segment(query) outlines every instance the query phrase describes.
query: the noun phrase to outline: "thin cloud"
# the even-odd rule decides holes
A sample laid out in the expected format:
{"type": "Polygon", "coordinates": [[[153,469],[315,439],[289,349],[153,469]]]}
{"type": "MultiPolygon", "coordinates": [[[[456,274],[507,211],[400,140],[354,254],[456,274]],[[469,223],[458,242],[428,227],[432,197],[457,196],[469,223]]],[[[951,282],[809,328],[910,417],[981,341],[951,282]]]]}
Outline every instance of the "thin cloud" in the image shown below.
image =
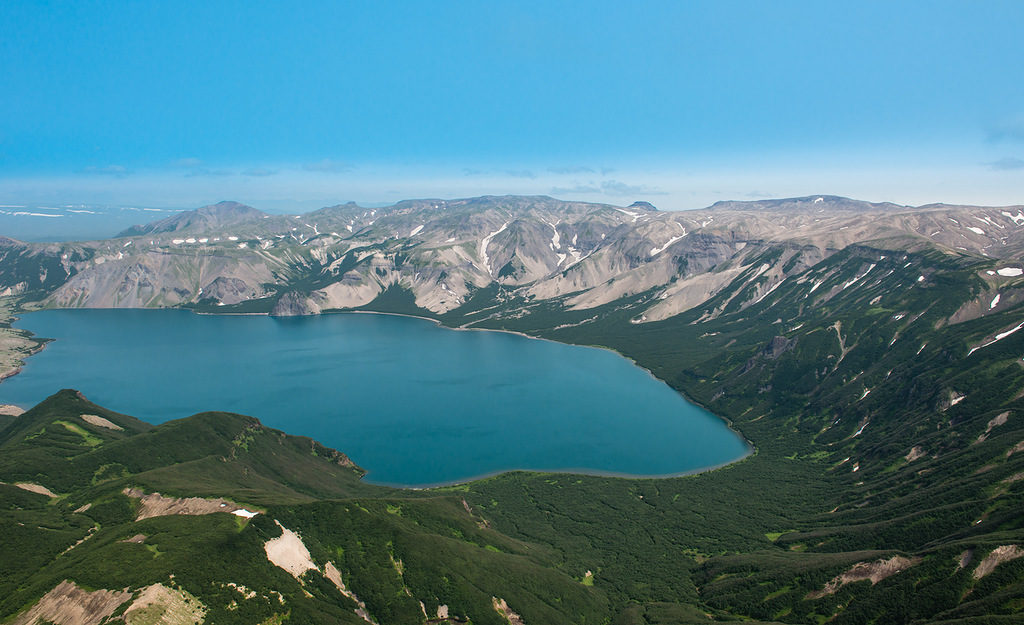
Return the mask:
{"type": "Polygon", "coordinates": [[[102,166],[88,166],[82,169],[81,173],[93,175],[100,175],[111,176],[121,178],[128,176],[131,172],[125,167],[121,165],[115,165],[102,166]]]}
{"type": "Polygon", "coordinates": [[[582,184],[578,184],[571,187],[552,187],[549,194],[556,195],[591,194],[597,193],[601,193],[601,189],[593,184],[586,185],[582,184]]]}
{"type": "Polygon", "coordinates": [[[986,164],[989,169],[997,171],[1007,171],[1024,169],[1024,159],[1013,157],[1006,157],[990,162],[986,164]]]}
{"type": "Polygon", "coordinates": [[[266,177],[275,175],[278,173],[276,170],[272,170],[264,168],[251,168],[242,172],[242,176],[257,177],[266,177]]]}
{"type": "Polygon", "coordinates": [[[644,185],[633,185],[614,180],[604,180],[598,184],[594,182],[578,183],[572,186],[557,186],[552,188],[550,193],[554,195],[593,194],[599,194],[618,197],[623,196],[639,196],[666,195],[668,193],[657,188],[644,185]]]}
{"type": "Polygon", "coordinates": [[[589,174],[597,173],[593,168],[585,166],[564,166],[562,167],[554,167],[546,169],[550,173],[561,175],[590,173],[589,174]]]}
{"type": "Polygon", "coordinates": [[[601,182],[601,190],[604,194],[614,196],[658,195],[665,195],[666,192],[643,185],[633,185],[613,180],[609,180],[601,182]]]}
{"type": "Polygon", "coordinates": [[[517,178],[535,179],[536,175],[533,171],[526,169],[508,169],[504,170],[490,169],[462,168],[462,174],[467,177],[484,176],[491,176],[500,175],[517,178]]]}
{"type": "Polygon", "coordinates": [[[351,171],[354,167],[352,164],[325,158],[319,161],[303,164],[302,169],[313,172],[339,173],[351,171]]]}
{"type": "Polygon", "coordinates": [[[993,141],[1002,141],[1007,140],[1024,142],[1024,113],[1020,113],[1015,115],[1004,118],[993,124],[989,129],[989,139],[993,141]]]}
{"type": "Polygon", "coordinates": [[[192,157],[178,159],[172,162],[172,166],[178,168],[198,168],[202,166],[203,162],[201,159],[192,157]]]}
{"type": "Polygon", "coordinates": [[[201,167],[192,170],[185,174],[185,177],[191,178],[194,177],[221,177],[233,175],[233,172],[226,170],[215,170],[201,167]]]}

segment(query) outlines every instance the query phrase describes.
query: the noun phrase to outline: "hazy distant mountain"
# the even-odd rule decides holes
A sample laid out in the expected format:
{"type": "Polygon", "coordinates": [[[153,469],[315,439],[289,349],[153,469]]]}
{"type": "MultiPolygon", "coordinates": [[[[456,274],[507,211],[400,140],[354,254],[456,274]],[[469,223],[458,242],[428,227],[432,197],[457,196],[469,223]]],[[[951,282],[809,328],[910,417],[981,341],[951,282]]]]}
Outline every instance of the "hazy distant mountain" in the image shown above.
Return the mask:
{"type": "Polygon", "coordinates": [[[241,203],[229,201],[223,201],[216,204],[205,206],[195,210],[182,212],[167,218],[144,225],[136,225],[118,234],[115,238],[151,234],[181,232],[204,232],[249,222],[266,217],[266,213],[241,203]]]}

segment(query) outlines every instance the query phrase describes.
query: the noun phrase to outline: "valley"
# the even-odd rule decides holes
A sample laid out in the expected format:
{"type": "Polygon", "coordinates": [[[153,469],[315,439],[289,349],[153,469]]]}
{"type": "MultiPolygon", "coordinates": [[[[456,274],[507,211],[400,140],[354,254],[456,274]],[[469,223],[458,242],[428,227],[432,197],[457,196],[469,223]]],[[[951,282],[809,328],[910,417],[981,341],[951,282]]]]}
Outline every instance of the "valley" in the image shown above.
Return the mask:
{"type": "MultiPolygon", "coordinates": [[[[265,427],[252,417],[209,412],[155,426],[107,410],[70,390],[60,392],[0,429],[3,526],[0,616],[15,619],[50,593],[108,590],[201,603],[206,622],[507,623],[705,623],[734,620],[795,623],[1009,623],[1024,611],[1024,441],[1023,404],[1024,211],[1023,207],[895,206],[827,196],[718,204],[701,211],[663,213],[644,203],[623,207],[514,196],[404,202],[375,210],[347,204],[297,216],[271,216],[241,205],[222,203],[128,230],[112,240],[69,243],[1,242],[0,283],[13,309],[178,307],[200,312],[306,315],[337,310],[365,310],[423,316],[450,327],[502,329],[571,344],[611,347],[729,423],[755,446],[755,454],[718,470],[681,478],[643,479],[519,472],[426,491],[398,490],[367,484],[345,453],[265,427]],[[224,498],[261,514],[137,517],[139,503],[125,488],[172,497],[224,498]],[[281,567],[266,547],[286,540],[301,556],[298,567],[281,567]],[[85,414],[107,418],[119,431],[80,418],[85,414]],[[194,567],[199,557],[215,559],[217,567],[194,567]],[[55,496],[28,490],[16,484],[43,486],[55,496]]],[[[128,597],[102,617],[130,621],[128,597]]]]}

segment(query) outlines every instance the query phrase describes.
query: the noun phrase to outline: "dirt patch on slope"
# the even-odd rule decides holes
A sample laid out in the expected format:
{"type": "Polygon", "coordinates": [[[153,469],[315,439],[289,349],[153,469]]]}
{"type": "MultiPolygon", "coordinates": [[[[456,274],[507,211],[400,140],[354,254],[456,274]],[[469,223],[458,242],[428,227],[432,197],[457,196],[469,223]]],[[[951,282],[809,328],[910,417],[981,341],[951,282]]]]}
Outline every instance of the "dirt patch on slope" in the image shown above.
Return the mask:
{"type": "Polygon", "coordinates": [[[914,446],[904,457],[907,462],[912,462],[925,456],[924,450],[919,446],[914,446]]]}
{"type": "Polygon", "coordinates": [[[137,521],[153,517],[169,515],[202,515],[223,512],[233,513],[244,509],[232,502],[221,498],[209,499],[197,497],[181,498],[166,497],[158,493],[145,494],[141,489],[127,488],[122,491],[127,496],[139,499],[141,504],[136,520],[137,521]]]}
{"type": "Polygon", "coordinates": [[[974,579],[977,580],[982,578],[990,573],[1000,564],[1017,558],[1024,557],[1024,550],[1016,545],[1004,545],[996,548],[980,562],[972,574],[974,579]]]}
{"type": "Polygon", "coordinates": [[[12,621],[12,625],[32,625],[41,620],[51,622],[57,625],[97,625],[112,614],[121,605],[131,598],[132,592],[101,590],[88,592],[80,588],[73,583],[65,580],[45,595],[28,611],[12,621]]]}
{"type": "Polygon", "coordinates": [[[987,424],[986,430],[977,438],[976,443],[984,442],[994,428],[1006,423],[1010,414],[1010,411],[1005,411],[990,420],[987,424]]]}
{"type": "Polygon", "coordinates": [[[32,483],[22,482],[13,484],[17,487],[32,492],[48,496],[56,499],[57,495],[47,488],[41,485],[32,483]]]}
{"type": "Polygon", "coordinates": [[[873,585],[887,578],[911,567],[919,562],[920,558],[908,558],[901,556],[893,556],[892,558],[879,560],[872,562],[862,562],[854,564],[850,569],[825,584],[824,588],[820,591],[813,591],[807,595],[806,599],[818,599],[836,592],[844,585],[869,579],[873,585]]]}
{"type": "Polygon", "coordinates": [[[525,625],[523,618],[510,608],[505,600],[496,597],[492,597],[492,603],[494,610],[500,614],[510,625],[525,625]]]}
{"type": "MultiPolygon", "coordinates": [[[[354,612],[370,624],[377,625],[370,615],[364,602],[357,597],[354,592],[348,590],[343,582],[339,571],[336,567],[333,562],[329,561],[325,565],[324,572],[324,576],[335,585],[342,594],[355,602],[359,606],[354,612]]],[[[447,612],[447,605],[445,609],[447,612]]],[[[424,617],[426,615],[424,610],[424,617]]]]}
{"type": "Polygon", "coordinates": [[[96,426],[118,431],[123,431],[122,427],[104,418],[97,415],[87,414],[81,414],[80,418],[90,424],[96,426]]]}
{"type": "Polygon", "coordinates": [[[1024,479],[1024,472],[1019,472],[1008,477],[1001,481],[1001,483],[1010,484],[1024,479]]]}
{"type": "Polygon", "coordinates": [[[202,603],[187,591],[171,589],[158,583],[145,588],[124,613],[124,620],[127,625],[195,625],[203,622],[206,610],[202,603]]]}
{"type": "Polygon", "coordinates": [[[282,535],[266,542],[264,547],[268,558],[273,564],[283,569],[298,579],[304,573],[309,570],[319,570],[312,560],[308,550],[298,535],[275,521],[282,531],[282,535]]]}

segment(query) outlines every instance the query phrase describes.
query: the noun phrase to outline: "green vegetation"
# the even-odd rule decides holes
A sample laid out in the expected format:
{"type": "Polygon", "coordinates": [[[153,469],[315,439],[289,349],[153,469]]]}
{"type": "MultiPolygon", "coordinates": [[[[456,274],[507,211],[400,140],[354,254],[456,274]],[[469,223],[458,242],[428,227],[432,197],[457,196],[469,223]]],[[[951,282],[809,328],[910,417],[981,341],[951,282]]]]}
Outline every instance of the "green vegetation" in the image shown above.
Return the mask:
{"type": "MultiPolygon", "coordinates": [[[[640,293],[592,310],[567,311],[557,301],[537,304],[481,289],[463,307],[438,318],[444,324],[520,331],[560,341],[614,348],[729,422],[756,447],[756,453],[727,467],[694,476],[654,480],[517,472],[430,491],[401,491],[361,483],[362,472],[336,451],[264,427],[251,417],[209,412],[154,427],[92,404],[73,391],[61,391],[1,429],[0,433],[0,618],[11,617],[66,578],[86,588],[136,588],[169,580],[204,603],[210,623],[361,622],[355,602],[325,577],[328,562],[378,623],[420,623],[446,605],[451,619],[503,624],[492,598],[501,598],[528,623],[646,624],[732,621],[801,623],[997,623],[1019,621],[1024,610],[1024,557],[981,570],[978,566],[1001,547],[1024,544],[1024,366],[1024,331],[968,354],[1021,320],[1019,307],[961,323],[949,320],[984,287],[978,275],[991,265],[985,259],[930,250],[894,251],[881,246],[852,246],[792,277],[755,305],[748,286],[729,286],[698,308],[657,323],[630,323],[656,293],[640,293]],[[203,516],[161,516],[135,522],[139,501],[121,493],[128,486],[175,496],[219,496],[266,511],[248,521],[220,512],[203,516]],[[300,535],[317,568],[295,578],[268,561],[263,545],[283,533],[278,524],[300,535]],[[124,427],[123,432],[92,426],[77,417],[93,413],[124,427]],[[39,484],[60,495],[56,500],[15,487],[15,481],[39,484]],[[255,593],[249,598],[229,584],[241,585],[255,593]],[[500,301],[486,316],[471,314],[500,301]]],[[[407,292],[391,288],[368,309],[421,315],[407,292]]]]}

